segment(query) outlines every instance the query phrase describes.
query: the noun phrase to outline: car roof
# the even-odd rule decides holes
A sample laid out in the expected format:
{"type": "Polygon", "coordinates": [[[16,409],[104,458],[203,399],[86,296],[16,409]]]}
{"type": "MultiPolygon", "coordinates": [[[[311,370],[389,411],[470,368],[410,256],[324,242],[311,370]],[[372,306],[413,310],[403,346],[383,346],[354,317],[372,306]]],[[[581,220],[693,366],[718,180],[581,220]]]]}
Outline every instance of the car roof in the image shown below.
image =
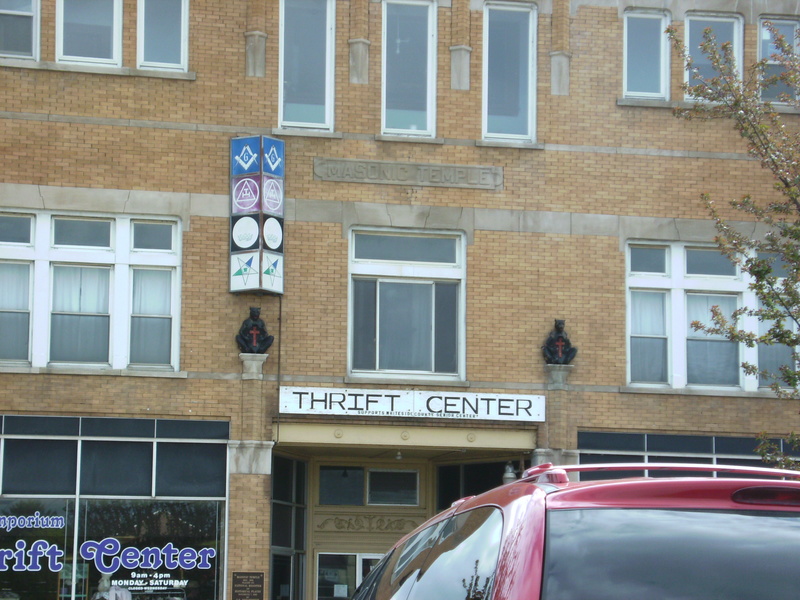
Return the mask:
{"type": "Polygon", "coordinates": [[[477,496],[465,498],[455,502],[447,514],[459,513],[483,505],[505,506],[525,495],[542,494],[548,509],[603,508],[657,508],[731,510],[769,510],[800,511],[800,471],[781,470],[772,468],[678,463],[608,463],[610,464],[555,466],[549,464],[538,465],[524,472],[519,480],[494,489],[477,496]],[[576,473],[645,472],[697,472],[699,476],[624,477],[580,482],[571,480],[570,475],[576,473]]]}

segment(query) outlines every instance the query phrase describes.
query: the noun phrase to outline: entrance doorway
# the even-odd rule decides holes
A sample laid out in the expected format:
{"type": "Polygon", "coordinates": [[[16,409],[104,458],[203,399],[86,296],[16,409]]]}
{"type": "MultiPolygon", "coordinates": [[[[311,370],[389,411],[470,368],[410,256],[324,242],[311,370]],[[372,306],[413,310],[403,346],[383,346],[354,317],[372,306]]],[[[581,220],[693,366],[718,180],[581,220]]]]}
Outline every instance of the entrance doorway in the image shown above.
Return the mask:
{"type": "Polygon", "coordinates": [[[317,559],[317,600],[341,600],[350,598],[363,579],[378,562],[382,558],[382,554],[352,553],[319,553],[317,559]]]}

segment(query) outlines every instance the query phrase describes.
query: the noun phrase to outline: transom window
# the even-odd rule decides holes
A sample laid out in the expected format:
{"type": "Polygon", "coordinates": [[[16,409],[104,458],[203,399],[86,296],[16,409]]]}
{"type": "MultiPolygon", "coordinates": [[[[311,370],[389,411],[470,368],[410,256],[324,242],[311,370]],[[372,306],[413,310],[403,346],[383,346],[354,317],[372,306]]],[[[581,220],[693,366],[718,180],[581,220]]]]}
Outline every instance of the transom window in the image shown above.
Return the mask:
{"type": "MultiPolygon", "coordinates": [[[[716,305],[726,317],[743,305],[753,305],[754,299],[736,265],[715,248],[676,244],[667,246],[639,244],[629,246],[628,302],[629,308],[629,377],[632,384],[657,384],[681,387],[689,385],[738,386],[755,389],[759,383],[754,378],[744,378],[739,364],[744,360],[755,363],[754,350],[744,349],[720,336],[709,335],[694,329],[691,323],[711,324],[711,308],[716,305]]],[[[748,321],[743,326],[757,328],[757,323],[748,321]]]]}
{"type": "Polygon", "coordinates": [[[463,239],[455,235],[428,235],[357,231],[352,236],[351,270],[350,373],[360,375],[445,377],[451,379],[461,377],[463,370],[463,284],[465,275],[463,239]]]}
{"type": "Polygon", "coordinates": [[[382,92],[383,132],[387,134],[414,135],[433,137],[435,133],[436,55],[436,14],[434,1],[426,0],[383,0],[383,79],[382,92]]]}
{"type": "Polygon", "coordinates": [[[375,505],[419,506],[419,473],[415,470],[381,469],[369,469],[353,466],[321,466],[319,481],[319,505],[350,505],[354,506],[375,505]]]}
{"type": "Polygon", "coordinates": [[[484,15],[485,46],[483,71],[484,115],[484,137],[532,141],[535,136],[535,85],[536,11],[534,5],[497,3],[486,5],[484,15]]]}
{"type": "Polygon", "coordinates": [[[669,45],[665,30],[668,25],[668,17],[664,12],[636,10],[625,12],[624,59],[624,96],[635,98],[668,99],[669,66],[669,45]]]}
{"type": "Polygon", "coordinates": [[[54,364],[77,364],[125,368],[133,366],[177,369],[179,286],[178,222],[139,219],[38,214],[0,214],[0,360],[26,363],[38,368],[54,364]]]}
{"type": "Polygon", "coordinates": [[[281,0],[281,34],[280,89],[279,120],[282,126],[316,128],[329,130],[333,129],[333,89],[335,4],[334,0],[281,0]]]}

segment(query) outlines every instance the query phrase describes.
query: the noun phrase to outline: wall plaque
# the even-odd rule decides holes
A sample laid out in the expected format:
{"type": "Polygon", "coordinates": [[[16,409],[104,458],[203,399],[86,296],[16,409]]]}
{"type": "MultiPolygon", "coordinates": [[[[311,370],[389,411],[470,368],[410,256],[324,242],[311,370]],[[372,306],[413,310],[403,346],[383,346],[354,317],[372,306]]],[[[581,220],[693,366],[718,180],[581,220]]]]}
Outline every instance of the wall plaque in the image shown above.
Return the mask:
{"type": "Polygon", "coordinates": [[[503,167],[436,164],[326,158],[318,157],[314,159],[314,175],[317,180],[413,186],[426,186],[501,190],[503,185],[503,167]]]}
{"type": "Polygon", "coordinates": [[[264,572],[232,572],[232,600],[264,600],[264,572]]]}

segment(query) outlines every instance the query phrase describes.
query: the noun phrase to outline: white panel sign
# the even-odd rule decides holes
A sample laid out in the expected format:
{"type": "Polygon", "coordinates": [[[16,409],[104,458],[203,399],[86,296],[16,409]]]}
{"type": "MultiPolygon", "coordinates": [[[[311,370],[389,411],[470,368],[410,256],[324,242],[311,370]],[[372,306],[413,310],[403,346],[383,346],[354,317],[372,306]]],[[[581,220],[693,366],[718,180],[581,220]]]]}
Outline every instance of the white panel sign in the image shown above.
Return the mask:
{"type": "Polygon", "coordinates": [[[508,421],[545,422],[545,397],[541,395],[526,395],[510,393],[476,393],[445,391],[394,390],[378,390],[353,388],[287,387],[280,387],[280,412],[284,414],[307,414],[340,416],[413,417],[461,419],[478,419],[508,421]]]}

